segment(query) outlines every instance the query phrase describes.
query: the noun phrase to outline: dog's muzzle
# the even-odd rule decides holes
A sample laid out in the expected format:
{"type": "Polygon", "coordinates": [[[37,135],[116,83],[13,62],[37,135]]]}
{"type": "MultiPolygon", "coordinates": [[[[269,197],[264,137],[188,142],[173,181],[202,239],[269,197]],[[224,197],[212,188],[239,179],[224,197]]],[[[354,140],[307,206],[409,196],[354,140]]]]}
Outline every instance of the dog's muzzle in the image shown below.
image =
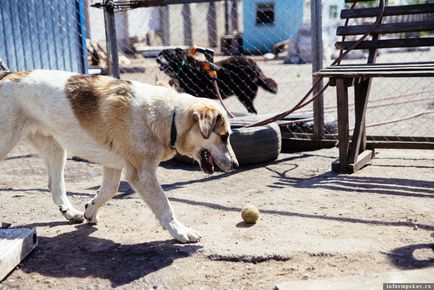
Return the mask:
{"type": "Polygon", "coordinates": [[[159,70],[164,72],[165,71],[169,68],[169,63],[163,55],[158,55],[156,59],[156,61],[159,66],[159,70]]]}
{"type": "Polygon", "coordinates": [[[200,158],[200,166],[203,172],[207,174],[213,174],[215,171],[215,165],[225,172],[229,172],[230,171],[238,168],[239,164],[237,160],[236,161],[236,157],[232,156],[229,158],[218,159],[213,156],[212,155],[209,150],[203,149],[202,149],[199,154],[200,158]]]}

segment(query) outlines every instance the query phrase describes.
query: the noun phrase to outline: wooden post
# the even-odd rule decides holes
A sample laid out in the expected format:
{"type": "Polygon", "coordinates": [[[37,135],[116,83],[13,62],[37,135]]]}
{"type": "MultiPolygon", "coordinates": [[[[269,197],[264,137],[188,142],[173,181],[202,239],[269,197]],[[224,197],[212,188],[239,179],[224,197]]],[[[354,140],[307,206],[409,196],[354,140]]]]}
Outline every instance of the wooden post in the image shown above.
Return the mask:
{"type": "Polygon", "coordinates": [[[84,8],[86,31],[86,38],[91,38],[90,22],[89,19],[89,0],[84,0],[84,8]]]}
{"type": "Polygon", "coordinates": [[[238,0],[232,0],[231,13],[231,28],[232,32],[236,31],[239,32],[238,15],[238,0]]]}
{"type": "Polygon", "coordinates": [[[337,101],[338,128],[339,154],[339,164],[334,164],[331,166],[337,166],[332,169],[339,172],[344,173],[348,171],[348,162],[349,140],[349,127],[348,104],[348,89],[345,83],[344,79],[336,79],[337,101]]]}
{"type": "Polygon", "coordinates": [[[184,41],[184,45],[189,46],[191,46],[193,44],[192,37],[192,28],[191,13],[189,4],[183,4],[182,12],[183,20],[184,41]]]}
{"type": "Polygon", "coordinates": [[[131,53],[131,47],[129,38],[128,23],[128,11],[124,10],[122,11],[116,12],[116,30],[118,34],[118,40],[117,45],[119,50],[126,53],[131,53]]]}
{"type": "Polygon", "coordinates": [[[216,9],[215,2],[216,1],[212,0],[209,2],[208,15],[207,13],[208,33],[208,43],[209,47],[217,47],[217,34],[216,13],[216,9]]]}
{"type": "Polygon", "coordinates": [[[109,74],[118,79],[120,79],[120,73],[118,53],[117,48],[117,44],[116,27],[115,22],[114,9],[113,5],[109,5],[110,1],[106,1],[106,5],[104,7],[104,17],[106,36],[107,63],[108,67],[109,74]]]}
{"type": "MultiPolygon", "coordinates": [[[[321,0],[315,0],[311,2],[311,27],[312,37],[311,41],[312,49],[312,72],[320,71],[323,67],[323,56],[322,33],[322,7],[321,0]]],[[[324,103],[323,94],[321,94],[313,101],[314,135],[314,140],[318,141],[318,146],[321,146],[321,140],[324,134],[324,103]]],[[[321,81],[319,85],[314,89],[313,94],[315,94],[323,88],[323,82],[321,81]]],[[[314,84],[317,80],[317,77],[313,76],[312,81],[314,84]]]]}
{"type": "Polygon", "coordinates": [[[224,0],[224,22],[225,32],[224,30],[225,35],[228,35],[229,33],[229,13],[228,0],[224,0]]]}
{"type": "Polygon", "coordinates": [[[166,46],[170,45],[170,36],[169,17],[169,8],[166,4],[166,6],[160,6],[159,8],[160,18],[159,16],[160,21],[160,25],[162,40],[164,46],[166,46]]]}

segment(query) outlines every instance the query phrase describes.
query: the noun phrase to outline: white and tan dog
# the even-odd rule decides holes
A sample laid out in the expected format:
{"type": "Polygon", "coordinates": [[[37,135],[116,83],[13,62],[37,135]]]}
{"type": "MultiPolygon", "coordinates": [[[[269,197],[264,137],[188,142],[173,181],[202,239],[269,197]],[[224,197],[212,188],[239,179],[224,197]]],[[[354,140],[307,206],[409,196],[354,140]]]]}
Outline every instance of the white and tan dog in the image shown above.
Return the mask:
{"type": "Polygon", "coordinates": [[[180,94],[169,88],[119,80],[103,76],[87,76],[59,71],[36,70],[32,71],[0,74],[0,160],[4,158],[21,137],[25,137],[37,150],[46,163],[49,176],[48,185],[54,201],[64,216],[72,222],[82,222],[85,218],[91,223],[97,223],[97,213],[100,207],[115,195],[119,185],[122,169],[125,169],[125,177],[149,206],[164,228],[168,230],[174,238],[182,242],[195,242],[200,239],[200,235],[177,220],[168,200],[157,179],[156,171],[160,162],[172,158],[177,151],[198,161],[203,171],[209,174],[214,172],[214,163],[226,172],[239,166],[229,142],[230,127],[226,114],[217,103],[211,100],[198,98],[185,94],[180,94]],[[66,158],[66,148],[71,154],[104,165],[102,186],[97,194],[86,206],[84,215],[73,207],[67,198],[63,175],[66,158]]]}

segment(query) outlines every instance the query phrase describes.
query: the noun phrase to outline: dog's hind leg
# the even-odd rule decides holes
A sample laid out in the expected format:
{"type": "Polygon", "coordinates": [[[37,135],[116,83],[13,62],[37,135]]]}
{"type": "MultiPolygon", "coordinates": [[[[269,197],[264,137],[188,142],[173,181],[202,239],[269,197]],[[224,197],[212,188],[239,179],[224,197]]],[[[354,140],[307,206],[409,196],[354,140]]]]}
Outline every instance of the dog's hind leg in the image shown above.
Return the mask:
{"type": "Polygon", "coordinates": [[[55,204],[59,207],[59,209],[66,219],[75,223],[81,223],[84,219],[83,214],[75,209],[67,198],[64,180],[64,168],[66,161],[66,152],[52,136],[44,135],[38,132],[33,132],[33,134],[29,134],[27,138],[31,145],[33,145],[45,162],[47,167],[49,177],[48,182],[48,186],[55,204]]]}
{"type": "Polygon", "coordinates": [[[103,179],[102,186],[98,191],[97,195],[90,201],[86,204],[85,209],[84,216],[89,223],[96,224],[97,222],[97,213],[100,207],[104,205],[108,201],[116,194],[119,186],[122,170],[109,168],[104,166],[103,179]]]}
{"type": "Polygon", "coordinates": [[[242,97],[239,97],[240,102],[245,106],[249,113],[252,113],[257,114],[257,111],[254,106],[253,101],[254,96],[252,97],[240,96],[242,97]]]}
{"type": "MultiPolygon", "coordinates": [[[[3,160],[6,156],[18,142],[22,137],[26,121],[18,117],[19,114],[14,111],[10,110],[6,113],[2,110],[5,108],[1,108],[0,111],[0,160],[3,160]]],[[[6,104],[6,108],[4,109],[8,109],[6,104]]]]}
{"type": "Polygon", "coordinates": [[[21,136],[21,132],[8,132],[4,133],[0,131],[0,160],[3,160],[6,156],[11,150],[18,142],[21,136]]]}

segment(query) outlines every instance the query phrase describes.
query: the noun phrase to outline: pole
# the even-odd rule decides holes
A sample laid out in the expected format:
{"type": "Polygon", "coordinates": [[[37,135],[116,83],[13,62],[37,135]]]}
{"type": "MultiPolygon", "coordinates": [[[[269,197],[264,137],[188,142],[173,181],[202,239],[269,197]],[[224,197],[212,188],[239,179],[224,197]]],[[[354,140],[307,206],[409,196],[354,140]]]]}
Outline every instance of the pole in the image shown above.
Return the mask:
{"type": "Polygon", "coordinates": [[[184,41],[184,45],[189,46],[191,46],[193,44],[192,37],[192,28],[191,13],[189,4],[183,4],[182,12],[183,20],[184,41]]]}
{"type": "Polygon", "coordinates": [[[208,15],[207,13],[208,33],[208,43],[209,47],[217,47],[217,37],[216,10],[216,6],[214,0],[209,1],[208,15]]]}
{"type": "MultiPolygon", "coordinates": [[[[312,47],[312,72],[316,72],[323,68],[323,56],[322,33],[322,5],[321,0],[311,0],[311,23],[312,39],[311,43],[312,47]]],[[[314,138],[318,143],[319,146],[321,146],[321,141],[324,134],[324,101],[323,94],[320,94],[314,101],[313,106],[314,128],[314,138]]],[[[318,85],[313,92],[314,96],[318,92],[323,88],[323,84],[322,79],[318,85]]],[[[317,77],[313,76],[312,82],[314,83],[317,81],[317,77]]]]}
{"type": "Polygon", "coordinates": [[[236,31],[239,32],[238,17],[238,0],[232,0],[231,13],[231,22],[232,32],[236,31]]]}
{"type": "Polygon", "coordinates": [[[107,63],[108,67],[109,74],[118,79],[120,79],[120,74],[119,61],[117,47],[116,27],[115,23],[114,8],[113,4],[111,0],[106,0],[104,7],[104,17],[106,36],[107,63]]]}
{"type": "Polygon", "coordinates": [[[225,35],[228,35],[229,33],[229,13],[228,0],[224,0],[224,10],[225,18],[224,16],[225,26],[225,35]]]}

